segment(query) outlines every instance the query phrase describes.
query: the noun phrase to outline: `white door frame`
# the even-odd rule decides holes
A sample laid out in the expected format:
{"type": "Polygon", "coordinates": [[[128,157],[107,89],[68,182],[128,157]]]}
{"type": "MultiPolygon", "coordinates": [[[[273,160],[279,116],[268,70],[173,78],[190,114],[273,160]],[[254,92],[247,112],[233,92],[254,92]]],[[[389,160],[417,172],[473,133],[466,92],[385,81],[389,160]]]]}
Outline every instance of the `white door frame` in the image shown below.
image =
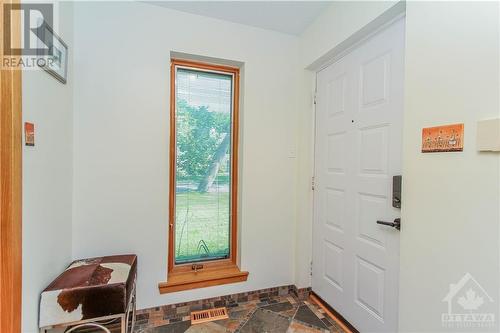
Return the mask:
{"type": "Polygon", "coordinates": [[[374,35],[375,35],[401,18],[406,16],[406,1],[400,1],[376,18],[354,33],[308,66],[306,69],[317,73],[336,62],[341,58],[349,53],[374,35]]]}

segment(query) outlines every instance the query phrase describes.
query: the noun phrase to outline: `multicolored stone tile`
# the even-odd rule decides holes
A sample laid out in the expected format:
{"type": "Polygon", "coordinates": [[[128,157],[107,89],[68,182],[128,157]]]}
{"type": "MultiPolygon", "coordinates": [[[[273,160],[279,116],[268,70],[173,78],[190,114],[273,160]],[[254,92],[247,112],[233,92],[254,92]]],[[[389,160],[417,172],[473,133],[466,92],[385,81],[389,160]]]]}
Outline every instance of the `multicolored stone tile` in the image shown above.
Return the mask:
{"type": "MultiPolygon", "coordinates": [[[[284,286],[280,287],[242,293],[183,303],[168,305],[137,311],[135,333],[221,333],[225,332],[234,333],[294,333],[298,332],[311,333],[331,332],[336,333],[345,333],[333,320],[326,316],[323,310],[308,300],[310,288],[298,289],[294,286],[284,286]],[[213,308],[222,306],[227,306],[229,318],[222,320],[195,325],[191,325],[190,318],[191,311],[213,308]]],[[[119,325],[113,325],[112,333],[119,333],[119,325]]],[[[100,333],[101,331],[88,330],[84,333],[100,333]]]]}
{"type": "Polygon", "coordinates": [[[215,322],[206,322],[208,323],[204,323],[190,326],[185,332],[186,333],[224,333],[229,332],[227,328],[215,322]]]}
{"type": "Polygon", "coordinates": [[[286,301],[287,302],[277,302],[273,304],[269,304],[262,307],[263,309],[271,311],[280,313],[289,311],[294,309],[294,307],[290,302],[286,301]]]}
{"type": "MultiPolygon", "coordinates": [[[[137,333],[218,333],[226,332],[247,333],[321,333],[325,332],[340,333],[345,333],[335,322],[325,315],[321,308],[307,301],[300,301],[294,293],[283,295],[259,295],[263,297],[249,297],[253,300],[230,303],[237,305],[228,308],[229,319],[194,325],[191,325],[188,315],[181,318],[171,318],[167,324],[159,325],[155,322],[136,330],[137,333]]],[[[143,313],[136,317],[140,320],[145,320],[149,317],[143,313]]],[[[211,302],[217,301],[212,298],[211,302]]]]}
{"type": "Polygon", "coordinates": [[[267,332],[280,333],[285,333],[290,325],[290,319],[277,313],[259,308],[253,313],[251,318],[244,324],[238,332],[245,333],[267,332]]]}
{"type": "Polygon", "coordinates": [[[311,326],[318,327],[323,329],[327,329],[327,327],[323,321],[321,319],[325,318],[320,318],[311,310],[307,304],[304,304],[300,306],[299,307],[296,314],[295,313],[294,319],[303,323],[308,324],[311,326]]]}
{"type": "MultiPolygon", "coordinates": [[[[295,288],[288,286],[257,291],[224,296],[209,299],[162,306],[138,311],[136,317],[136,324],[135,333],[221,333],[225,332],[232,333],[320,333],[324,332],[345,333],[334,320],[329,318],[321,308],[308,300],[304,293],[308,296],[310,291],[301,288],[303,295],[295,288]],[[228,309],[228,319],[194,325],[191,325],[190,312],[226,305],[228,309]]],[[[119,325],[113,325],[112,333],[119,333],[119,325]]],[[[78,333],[99,333],[102,331],[87,330],[78,333]]]]}
{"type": "Polygon", "coordinates": [[[288,329],[286,332],[289,333],[318,333],[329,332],[329,330],[316,328],[304,325],[305,324],[293,320],[288,329]]]}
{"type": "Polygon", "coordinates": [[[181,321],[177,322],[166,325],[156,327],[152,327],[147,329],[142,330],[141,332],[148,333],[183,333],[187,331],[190,327],[191,326],[190,321],[181,321]]]}
{"type": "Polygon", "coordinates": [[[214,322],[224,327],[230,332],[235,332],[242,324],[244,322],[248,320],[253,312],[253,308],[251,309],[245,309],[241,310],[241,309],[230,310],[228,314],[230,318],[226,319],[220,320],[214,322]]]}

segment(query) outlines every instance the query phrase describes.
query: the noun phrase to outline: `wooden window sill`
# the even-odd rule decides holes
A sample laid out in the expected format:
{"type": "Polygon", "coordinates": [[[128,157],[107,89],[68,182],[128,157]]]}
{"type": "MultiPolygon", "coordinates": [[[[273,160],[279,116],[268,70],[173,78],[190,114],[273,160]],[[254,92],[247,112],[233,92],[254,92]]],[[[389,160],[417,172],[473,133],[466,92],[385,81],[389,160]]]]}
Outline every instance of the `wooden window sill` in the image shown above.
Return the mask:
{"type": "Polygon", "coordinates": [[[241,282],[246,281],[249,273],[244,271],[240,271],[236,265],[227,265],[229,266],[214,268],[209,268],[195,272],[191,271],[187,272],[170,272],[168,276],[167,282],[158,283],[160,294],[170,293],[179,291],[188,290],[213,286],[241,282]]]}

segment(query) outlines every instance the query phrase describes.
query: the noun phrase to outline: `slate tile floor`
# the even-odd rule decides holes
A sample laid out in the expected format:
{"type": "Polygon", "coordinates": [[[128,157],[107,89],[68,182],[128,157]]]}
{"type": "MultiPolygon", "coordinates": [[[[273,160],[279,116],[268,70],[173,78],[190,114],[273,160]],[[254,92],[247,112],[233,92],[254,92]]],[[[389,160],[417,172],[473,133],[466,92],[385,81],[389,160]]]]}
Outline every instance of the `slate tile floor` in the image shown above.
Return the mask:
{"type": "Polygon", "coordinates": [[[237,306],[228,308],[229,319],[194,325],[188,320],[179,321],[165,325],[147,327],[136,330],[136,333],[217,333],[230,332],[253,333],[294,333],[298,332],[313,333],[322,332],[345,333],[336,323],[324,314],[323,310],[314,304],[307,301],[300,301],[295,297],[287,295],[274,297],[270,299],[252,301],[237,303],[237,306]]]}

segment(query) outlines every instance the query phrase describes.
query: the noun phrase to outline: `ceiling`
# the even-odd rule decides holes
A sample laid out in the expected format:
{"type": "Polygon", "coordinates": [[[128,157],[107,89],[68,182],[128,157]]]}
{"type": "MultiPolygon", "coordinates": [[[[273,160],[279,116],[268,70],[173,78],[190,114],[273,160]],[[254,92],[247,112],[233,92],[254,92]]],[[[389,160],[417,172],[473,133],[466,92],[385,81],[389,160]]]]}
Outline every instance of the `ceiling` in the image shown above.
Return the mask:
{"type": "Polygon", "coordinates": [[[332,3],[328,1],[146,1],[149,3],[185,12],[219,19],[294,35],[299,35],[307,28],[321,12],[332,3]]]}

